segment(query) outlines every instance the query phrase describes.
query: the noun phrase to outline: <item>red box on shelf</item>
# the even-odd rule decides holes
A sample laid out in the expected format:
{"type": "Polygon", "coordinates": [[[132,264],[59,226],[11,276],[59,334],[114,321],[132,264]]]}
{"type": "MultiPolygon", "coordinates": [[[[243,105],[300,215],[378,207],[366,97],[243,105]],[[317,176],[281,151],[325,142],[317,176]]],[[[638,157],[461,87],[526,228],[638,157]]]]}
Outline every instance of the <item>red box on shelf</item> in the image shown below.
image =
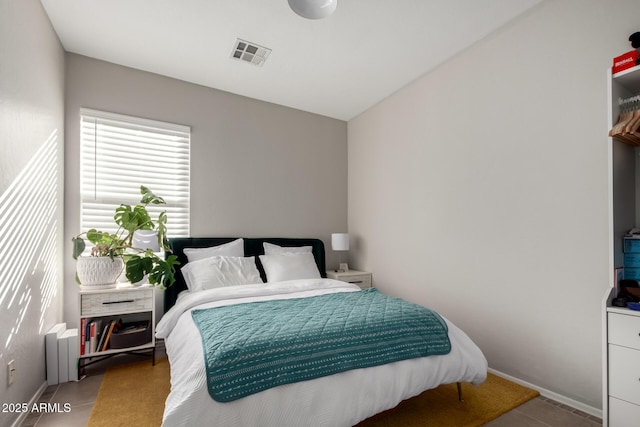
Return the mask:
{"type": "Polygon", "coordinates": [[[613,64],[612,73],[615,74],[632,67],[636,66],[638,62],[639,54],[637,50],[633,50],[628,52],[613,59],[613,64]]]}

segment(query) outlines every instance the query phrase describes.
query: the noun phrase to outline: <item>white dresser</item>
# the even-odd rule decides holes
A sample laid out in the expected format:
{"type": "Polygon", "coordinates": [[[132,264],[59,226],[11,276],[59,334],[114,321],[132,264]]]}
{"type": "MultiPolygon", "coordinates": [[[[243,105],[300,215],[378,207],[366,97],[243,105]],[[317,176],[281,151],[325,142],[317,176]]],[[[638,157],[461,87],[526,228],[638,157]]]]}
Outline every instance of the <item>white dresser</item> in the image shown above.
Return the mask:
{"type": "Polygon", "coordinates": [[[609,307],[607,315],[608,359],[608,392],[609,414],[609,427],[637,427],[640,422],[640,312],[622,308],[609,307]]]}

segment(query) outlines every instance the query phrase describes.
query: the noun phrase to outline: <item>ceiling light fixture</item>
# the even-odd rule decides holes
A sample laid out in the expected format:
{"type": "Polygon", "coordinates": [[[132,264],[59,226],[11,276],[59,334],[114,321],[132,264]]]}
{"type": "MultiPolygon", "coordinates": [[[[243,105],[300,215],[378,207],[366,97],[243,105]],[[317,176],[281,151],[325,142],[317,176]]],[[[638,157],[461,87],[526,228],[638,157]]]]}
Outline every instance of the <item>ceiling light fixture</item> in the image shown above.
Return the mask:
{"type": "Polygon", "coordinates": [[[293,11],[300,16],[310,19],[321,19],[327,17],[333,13],[337,6],[337,0],[288,0],[288,4],[293,11]]]}

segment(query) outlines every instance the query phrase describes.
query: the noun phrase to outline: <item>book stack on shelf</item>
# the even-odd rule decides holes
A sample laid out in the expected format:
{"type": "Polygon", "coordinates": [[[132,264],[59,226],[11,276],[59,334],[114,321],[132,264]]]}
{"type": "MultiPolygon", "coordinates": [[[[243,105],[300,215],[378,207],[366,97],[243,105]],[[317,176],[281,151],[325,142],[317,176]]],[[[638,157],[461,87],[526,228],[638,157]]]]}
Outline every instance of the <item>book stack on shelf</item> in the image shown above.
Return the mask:
{"type": "Polygon", "coordinates": [[[121,319],[111,319],[111,320],[102,318],[92,319],[83,318],[81,322],[81,342],[84,344],[80,346],[80,356],[105,351],[109,348],[110,340],[113,332],[118,330],[122,323],[121,319]]]}
{"type": "Polygon", "coordinates": [[[143,345],[152,341],[150,321],[146,320],[142,321],[123,323],[122,319],[109,319],[101,318],[91,319],[83,318],[81,322],[81,335],[80,340],[84,344],[80,346],[80,355],[83,356],[106,351],[112,349],[121,349],[143,345]]]}

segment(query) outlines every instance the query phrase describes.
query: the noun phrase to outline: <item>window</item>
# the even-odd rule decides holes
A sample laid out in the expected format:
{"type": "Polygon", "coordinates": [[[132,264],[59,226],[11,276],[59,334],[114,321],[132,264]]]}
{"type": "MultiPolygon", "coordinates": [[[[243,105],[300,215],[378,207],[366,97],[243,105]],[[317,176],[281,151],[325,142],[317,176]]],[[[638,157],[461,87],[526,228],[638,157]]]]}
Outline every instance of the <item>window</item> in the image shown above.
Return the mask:
{"type": "Polygon", "coordinates": [[[85,231],[93,228],[109,232],[116,232],[113,216],[116,208],[122,203],[134,205],[140,201],[140,185],[144,185],[166,201],[166,205],[148,206],[149,213],[155,218],[160,211],[166,211],[168,220],[167,227],[169,237],[189,237],[190,153],[190,127],[86,109],[81,109],[81,230],[85,231]]]}

